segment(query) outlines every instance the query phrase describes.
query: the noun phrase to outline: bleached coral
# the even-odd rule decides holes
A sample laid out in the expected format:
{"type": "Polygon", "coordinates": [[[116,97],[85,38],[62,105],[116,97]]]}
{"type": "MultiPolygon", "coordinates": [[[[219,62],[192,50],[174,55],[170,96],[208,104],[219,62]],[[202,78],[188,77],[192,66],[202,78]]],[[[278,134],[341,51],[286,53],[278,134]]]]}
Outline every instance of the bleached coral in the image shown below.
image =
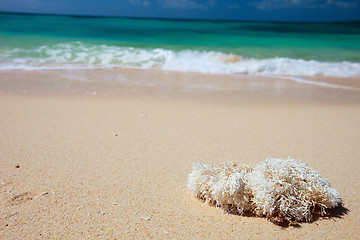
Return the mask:
{"type": "Polygon", "coordinates": [[[301,221],[310,221],[312,218],[312,211],[318,206],[324,213],[326,208],[332,208],[338,205],[341,201],[338,192],[334,189],[330,187],[330,182],[323,178],[315,171],[310,168],[304,163],[291,159],[286,160],[278,159],[267,159],[266,161],[258,165],[248,174],[246,183],[251,190],[253,195],[251,201],[254,206],[253,212],[257,215],[261,216],[265,216],[271,219],[277,219],[281,220],[286,219],[298,222],[301,221]]]}
{"type": "Polygon", "coordinates": [[[244,176],[248,173],[250,169],[246,167],[242,167],[233,162],[225,163],[218,167],[202,164],[197,162],[193,164],[193,170],[188,179],[188,186],[198,198],[202,199],[211,204],[221,207],[224,211],[242,214],[242,212],[250,207],[248,190],[245,189],[244,176]]]}
{"type": "Polygon", "coordinates": [[[205,201],[220,207],[228,212],[234,212],[242,214],[244,210],[248,210],[259,216],[265,216],[271,220],[281,222],[285,220],[293,222],[310,221],[313,217],[312,212],[318,207],[324,214],[326,208],[333,208],[340,204],[341,200],[337,191],[330,187],[330,182],[323,178],[315,171],[310,168],[304,163],[291,159],[284,160],[280,159],[268,159],[253,168],[239,166],[237,163],[225,163],[218,167],[198,163],[194,163],[192,172],[189,176],[188,186],[198,198],[204,199],[205,201]]]}

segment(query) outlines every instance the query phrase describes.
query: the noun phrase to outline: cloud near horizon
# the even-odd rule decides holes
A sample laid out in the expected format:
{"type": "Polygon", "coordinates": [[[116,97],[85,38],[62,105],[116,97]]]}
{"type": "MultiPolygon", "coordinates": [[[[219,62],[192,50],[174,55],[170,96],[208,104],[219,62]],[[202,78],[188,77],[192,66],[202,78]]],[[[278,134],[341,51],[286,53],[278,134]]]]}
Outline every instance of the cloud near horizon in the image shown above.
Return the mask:
{"type": "Polygon", "coordinates": [[[327,4],[329,5],[333,5],[344,8],[349,8],[358,6],[360,1],[359,0],[347,1],[330,0],[327,0],[327,4]]]}
{"type": "Polygon", "coordinates": [[[209,0],[204,3],[198,3],[197,1],[189,0],[158,0],[158,3],[161,7],[165,8],[180,9],[206,9],[215,5],[215,0],[209,0]]]}
{"type": "Polygon", "coordinates": [[[150,2],[147,0],[128,0],[129,4],[137,6],[142,6],[146,7],[150,5],[150,2]]]}
{"type": "Polygon", "coordinates": [[[293,8],[297,7],[306,8],[321,8],[330,6],[334,6],[342,8],[348,8],[355,7],[359,5],[360,0],[351,0],[347,1],[337,0],[262,0],[260,1],[256,1],[252,3],[249,3],[249,5],[254,6],[259,9],[262,10],[276,9],[293,8]]]}

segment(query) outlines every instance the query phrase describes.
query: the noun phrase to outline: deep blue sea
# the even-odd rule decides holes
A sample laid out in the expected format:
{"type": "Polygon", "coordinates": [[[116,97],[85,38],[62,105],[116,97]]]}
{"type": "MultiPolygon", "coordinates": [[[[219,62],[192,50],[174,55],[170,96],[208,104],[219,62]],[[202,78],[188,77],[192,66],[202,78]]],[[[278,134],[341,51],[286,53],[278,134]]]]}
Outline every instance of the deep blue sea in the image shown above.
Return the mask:
{"type": "Polygon", "coordinates": [[[292,23],[258,22],[180,20],[95,17],[86,17],[51,15],[9,14],[2,13],[0,17],[0,69],[26,69],[111,68],[122,67],[227,74],[243,73],[273,75],[307,76],[360,77],[360,22],[318,23],[292,23]]]}

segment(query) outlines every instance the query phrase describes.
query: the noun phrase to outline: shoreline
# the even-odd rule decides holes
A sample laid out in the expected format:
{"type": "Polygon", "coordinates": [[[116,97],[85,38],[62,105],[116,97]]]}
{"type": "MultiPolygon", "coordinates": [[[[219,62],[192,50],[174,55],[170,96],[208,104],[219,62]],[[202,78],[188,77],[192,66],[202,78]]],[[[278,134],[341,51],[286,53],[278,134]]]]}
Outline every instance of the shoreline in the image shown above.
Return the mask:
{"type": "Polygon", "coordinates": [[[321,239],[356,238],[360,232],[360,220],[359,195],[356,190],[360,187],[360,147],[360,104],[358,91],[318,87],[284,80],[252,79],[207,75],[132,70],[110,71],[87,71],[13,72],[0,74],[0,184],[0,232],[5,239],[32,238],[135,238],[178,239],[201,238],[214,239],[249,238],[299,239],[304,238],[321,239]],[[199,161],[206,164],[218,164],[228,160],[255,165],[268,157],[285,158],[289,156],[303,161],[325,178],[332,182],[331,186],[339,192],[347,212],[336,217],[320,218],[313,222],[301,224],[297,227],[276,225],[260,217],[225,214],[220,209],[202,202],[195,198],[187,187],[187,178],[193,163],[199,161]],[[118,76],[118,81],[107,81],[118,76]]]}
{"type": "Polygon", "coordinates": [[[234,75],[209,74],[197,73],[188,73],[171,71],[118,68],[120,69],[48,70],[15,71],[13,70],[1,71],[0,82],[0,94],[40,94],[71,95],[75,94],[114,97],[126,95],[130,96],[137,95],[150,95],[155,97],[164,96],[190,97],[197,98],[211,98],[215,95],[217,99],[224,99],[229,98],[233,100],[237,99],[241,101],[241,97],[249,98],[253,101],[265,102],[270,101],[308,101],[330,103],[360,103],[360,78],[340,78],[316,77],[306,79],[289,76],[234,75]]]}

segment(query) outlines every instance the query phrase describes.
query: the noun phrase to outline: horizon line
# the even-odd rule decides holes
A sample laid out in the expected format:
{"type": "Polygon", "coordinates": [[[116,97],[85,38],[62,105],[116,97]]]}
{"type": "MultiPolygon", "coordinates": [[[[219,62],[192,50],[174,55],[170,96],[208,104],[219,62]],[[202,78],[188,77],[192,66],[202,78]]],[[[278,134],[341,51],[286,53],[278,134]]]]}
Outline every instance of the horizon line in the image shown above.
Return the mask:
{"type": "Polygon", "coordinates": [[[296,21],[274,20],[257,20],[235,19],[221,19],[199,18],[180,18],[158,17],[143,17],[129,16],[97,15],[77,14],[55,13],[40,13],[28,12],[6,11],[1,11],[0,9],[0,14],[13,15],[27,15],[50,16],[63,16],[67,17],[90,18],[108,18],[131,19],[136,19],[153,20],[176,21],[201,21],[224,22],[257,22],[280,23],[322,23],[326,24],[335,23],[360,23],[360,19],[356,20],[349,20],[327,21],[296,21]]]}

